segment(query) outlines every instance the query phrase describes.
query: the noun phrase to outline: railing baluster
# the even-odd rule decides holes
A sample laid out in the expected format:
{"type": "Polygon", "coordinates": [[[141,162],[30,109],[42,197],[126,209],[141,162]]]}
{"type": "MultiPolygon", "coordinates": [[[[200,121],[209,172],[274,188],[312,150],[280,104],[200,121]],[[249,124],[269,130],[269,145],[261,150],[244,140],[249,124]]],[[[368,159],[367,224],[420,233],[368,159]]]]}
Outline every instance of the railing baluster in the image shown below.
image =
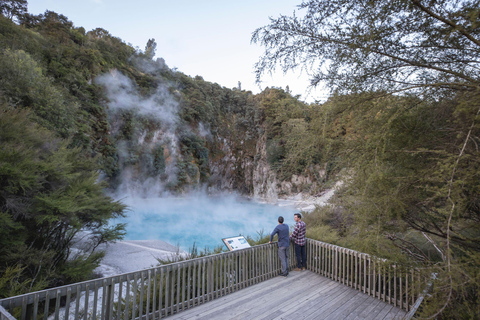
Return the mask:
{"type": "Polygon", "coordinates": [[[162,318],[163,314],[162,315],[162,310],[164,307],[164,305],[166,310],[166,304],[163,303],[164,299],[163,301],[164,292],[167,292],[166,290],[164,291],[164,268],[161,268],[160,271],[158,298],[158,309],[159,315],[158,313],[158,318],[162,318]]]}
{"type": "Polygon", "coordinates": [[[186,271],[187,267],[186,264],[188,263],[183,263],[182,266],[182,273],[181,292],[181,301],[182,301],[181,305],[181,309],[184,310],[185,310],[185,302],[186,304],[185,295],[185,290],[187,285],[186,280],[186,271]]]}
{"type": "Polygon", "coordinates": [[[399,295],[400,293],[400,308],[402,309],[404,308],[403,301],[403,296],[402,279],[402,271],[400,271],[399,280],[399,284],[400,290],[399,295]]]}
{"type": "MultiPolygon", "coordinates": [[[[150,304],[152,279],[151,276],[151,270],[148,270],[147,275],[147,296],[147,300],[145,309],[145,313],[147,320],[149,317],[149,312],[150,304]]],[[[143,284],[143,281],[142,282],[143,284]]],[[[143,302],[143,299],[142,300],[143,302]]],[[[142,304],[143,306],[143,303],[142,304]]]]}
{"type": "Polygon", "coordinates": [[[22,301],[21,314],[21,319],[24,320],[26,319],[27,309],[26,297],[23,297],[22,301]]]}
{"type": "Polygon", "coordinates": [[[397,280],[396,269],[396,265],[393,265],[394,271],[394,306],[397,307],[397,280]]]}
{"type": "Polygon", "coordinates": [[[217,256],[215,256],[216,273],[215,277],[216,287],[215,285],[216,290],[215,297],[217,298],[221,297],[221,284],[222,276],[221,263],[221,259],[217,256]]]}
{"type": "Polygon", "coordinates": [[[191,307],[195,306],[196,302],[196,282],[195,284],[196,278],[196,262],[192,260],[191,265],[190,271],[191,275],[191,286],[189,286],[190,292],[189,298],[191,302],[189,303],[189,307],[191,307]]]}
{"type": "Polygon", "coordinates": [[[192,269],[191,265],[192,265],[190,261],[188,261],[187,264],[187,276],[186,274],[187,280],[187,284],[186,308],[190,308],[191,304],[191,288],[193,284],[192,282],[192,278],[191,273],[192,269]]]}
{"type": "Polygon", "coordinates": [[[362,254],[363,264],[363,276],[364,274],[363,281],[363,293],[366,293],[367,287],[367,262],[366,255],[364,254],[362,254]]]}
{"type": "MultiPolygon", "coordinates": [[[[85,312],[84,313],[84,320],[88,320],[88,312],[89,298],[89,286],[87,283],[85,291],[85,299],[84,308],[85,312]]],[[[57,300],[56,298],[58,305],[58,309],[60,300],[59,302],[58,293],[57,295],[57,300]]],[[[58,317],[57,313],[55,319],[58,319],[58,317]]],[[[57,312],[57,307],[56,305],[55,312],[57,312]]]]}
{"type": "Polygon", "coordinates": [[[207,270],[206,275],[207,295],[206,293],[207,301],[210,301],[210,294],[212,290],[211,279],[212,279],[211,274],[212,270],[211,266],[210,259],[211,258],[207,257],[206,262],[207,270]]]}
{"type": "MultiPolygon", "coordinates": [[[[125,306],[124,316],[124,320],[128,320],[129,319],[130,301],[131,294],[130,293],[131,286],[130,283],[131,282],[130,275],[127,275],[126,291],[125,306]]],[[[98,291],[98,288],[95,290],[98,291]]],[[[133,305],[133,300],[132,303],[133,305]]]]}
{"type": "Polygon", "coordinates": [[[110,279],[110,284],[108,287],[108,298],[107,303],[108,301],[108,306],[107,310],[108,314],[107,318],[108,320],[112,320],[113,318],[114,297],[115,293],[115,277],[111,278],[110,279]]]}
{"type": "Polygon", "coordinates": [[[165,270],[165,291],[164,296],[165,294],[165,303],[164,307],[165,311],[165,317],[167,317],[171,311],[170,308],[170,272],[171,266],[167,266],[167,267],[165,270]]]}
{"type": "Polygon", "coordinates": [[[371,296],[372,294],[372,274],[373,270],[372,267],[372,258],[371,260],[369,256],[368,258],[368,295],[371,296]]]}
{"type": "Polygon", "coordinates": [[[383,274],[383,300],[385,303],[386,299],[386,266],[384,263],[382,268],[383,274]]]}
{"type": "Polygon", "coordinates": [[[176,294],[178,283],[179,282],[176,283],[177,276],[176,278],[177,272],[175,266],[172,266],[171,271],[171,280],[170,291],[171,289],[170,296],[170,314],[174,314],[176,304],[178,304],[178,301],[175,301],[176,297],[175,292],[176,294]]]}
{"type": "MultiPolygon", "coordinates": [[[[156,308],[157,296],[156,297],[157,289],[157,283],[158,283],[157,279],[158,275],[157,273],[157,269],[153,269],[153,275],[152,294],[152,304],[151,317],[153,319],[155,319],[155,314],[157,310],[156,308]]],[[[122,288],[122,287],[123,281],[122,283],[121,278],[120,276],[119,283],[119,287],[122,288]]],[[[121,291],[120,289],[119,296],[119,304],[121,300],[121,291]]],[[[149,319],[150,317],[151,316],[147,316],[147,319],[149,319]]]]}
{"type": "Polygon", "coordinates": [[[182,287],[181,278],[181,271],[180,264],[177,264],[177,268],[176,273],[177,279],[176,286],[174,286],[176,293],[176,312],[178,313],[180,309],[181,301],[180,302],[181,295],[180,297],[181,292],[180,292],[182,287]]]}
{"type": "Polygon", "coordinates": [[[50,300],[49,293],[47,290],[46,296],[44,310],[44,320],[47,320],[49,312],[49,306],[50,300]]]}
{"type": "Polygon", "coordinates": [[[409,311],[409,279],[408,280],[409,274],[407,270],[405,273],[405,279],[406,287],[405,291],[406,299],[405,298],[406,306],[406,311],[409,311]]]}
{"type": "MultiPolygon", "coordinates": [[[[118,306],[117,305],[116,319],[119,320],[121,319],[122,310],[122,306],[123,288],[124,284],[123,277],[121,274],[119,277],[119,290],[117,302],[118,306]]],[[[96,291],[94,288],[94,295],[96,291]]]]}
{"type": "MultiPolygon", "coordinates": [[[[70,317],[69,313],[70,309],[71,291],[71,287],[68,287],[66,292],[66,301],[64,315],[64,319],[69,319],[70,317]]],[[[34,306],[34,318],[32,319],[36,319],[36,308],[38,311],[37,307],[34,306]]],[[[38,294],[35,295],[37,301],[33,304],[38,306],[38,294]]]]}

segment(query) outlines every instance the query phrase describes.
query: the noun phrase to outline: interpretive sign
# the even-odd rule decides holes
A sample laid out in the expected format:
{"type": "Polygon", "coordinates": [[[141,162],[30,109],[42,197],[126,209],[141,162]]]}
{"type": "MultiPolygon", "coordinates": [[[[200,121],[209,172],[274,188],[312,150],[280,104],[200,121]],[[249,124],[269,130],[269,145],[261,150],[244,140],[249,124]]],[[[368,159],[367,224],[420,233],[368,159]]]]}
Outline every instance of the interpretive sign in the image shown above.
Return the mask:
{"type": "Polygon", "coordinates": [[[230,251],[232,251],[247,248],[251,247],[247,241],[244,236],[238,236],[234,237],[226,238],[222,239],[224,243],[230,251]]]}

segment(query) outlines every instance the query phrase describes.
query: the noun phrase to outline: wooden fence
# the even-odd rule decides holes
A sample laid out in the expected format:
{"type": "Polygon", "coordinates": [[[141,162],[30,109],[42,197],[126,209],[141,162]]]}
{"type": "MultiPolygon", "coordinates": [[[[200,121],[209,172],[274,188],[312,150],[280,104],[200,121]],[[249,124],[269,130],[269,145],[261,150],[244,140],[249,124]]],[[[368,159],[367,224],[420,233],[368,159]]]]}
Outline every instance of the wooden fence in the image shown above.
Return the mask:
{"type": "MultiPolygon", "coordinates": [[[[280,272],[280,263],[276,244],[265,244],[245,249],[189,260],[126,274],[59,287],[0,300],[0,320],[23,319],[27,320],[48,319],[101,319],[112,320],[157,319],[176,313],[277,276],[280,272]]],[[[420,275],[410,270],[402,270],[394,265],[359,252],[313,240],[307,238],[307,269],[409,311],[420,291],[420,275]]],[[[290,249],[289,269],[295,267],[294,245],[290,249]]]]}
{"type": "MultiPolygon", "coordinates": [[[[278,275],[280,270],[277,245],[264,244],[250,248],[179,262],[131,273],[64,286],[0,300],[0,304],[17,319],[82,319],[86,320],[95,319],[158,319],[192,307],[266,280],[278,275]]],[[[293,246],[290,247],[290,256],[293,256],[293,246]]],[[[290,259],[290,268],[294,260],[290,259]]]]}
{"type": "Polygon", "coordinates": [[[307,239],[307,266],[309,270],[351,287],[362,292],[407,311],[410,311],[420,296],[421,289],[425,288],[426,280],[417,270],[411,268],[407,269],[399,267],[392,263],[386,260],[373,257],[367,254],[330,244],[315,240],[307,239]]]}

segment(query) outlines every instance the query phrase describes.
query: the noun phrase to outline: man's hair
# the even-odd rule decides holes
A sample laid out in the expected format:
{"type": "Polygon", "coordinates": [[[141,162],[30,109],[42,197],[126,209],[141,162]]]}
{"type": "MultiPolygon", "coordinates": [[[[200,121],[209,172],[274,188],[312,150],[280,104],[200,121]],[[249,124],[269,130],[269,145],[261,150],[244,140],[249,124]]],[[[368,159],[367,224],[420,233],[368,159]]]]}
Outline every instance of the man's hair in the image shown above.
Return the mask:
{"type": "Polygon", "coordinates": [[[278,217],[278,222],[283,224],[284,220],[285,219],[281,216],[278,217]]]}
{"type": "Polygon", "coordinates": [[[295,213],[294,216],[296,216],[300,219],[302,219],[302,217],[300,213],[295,213]]]}

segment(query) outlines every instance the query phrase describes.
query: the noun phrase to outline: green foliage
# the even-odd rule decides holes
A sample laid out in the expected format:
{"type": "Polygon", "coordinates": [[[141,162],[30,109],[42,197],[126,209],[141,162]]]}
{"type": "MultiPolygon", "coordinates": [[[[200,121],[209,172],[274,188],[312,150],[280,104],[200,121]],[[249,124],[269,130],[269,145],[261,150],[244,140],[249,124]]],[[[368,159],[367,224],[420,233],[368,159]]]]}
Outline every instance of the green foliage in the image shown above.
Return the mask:
{"type": "Polygon", "coordinates": [[[0,3],[0,14],[10,19],[22,17],[21,16],[26,13],[27,9],[27,0],[1,0],[0,3]]]}
{"type": "MultiPolygon", "coordinates": [[[[0,153],[0,202],[2,226],[2,251],[0,266],[3,273],[9,266],[18,265],[22,268],[18,279],[19,283],[29,282],[29,289],[38,288],[37,284],[50,286],[65,281],[79,280],[82,276],[73,276],[81,271],[72,271],[83,261],[84,276],[88,275],[98,259],[92,255],[86,258],[79,258],[76,263],[69,262],[70,250],[74,236],[81,230],[89,230],[95,233],[104,234],[110,219],[123,214],[124,206],[103,194],[103,185],[97,182],[98,176],[95,161],[86,157],[79,148],[67,148],[67,142],[55,137],[53,133],[42,128],[32,122],[30,113],[1,106],[0,111],[0,139],[2,146],[0,153]]],[[[117,239],[122,236],[122,227],[108,236],[108,240],[117,239]]]]}
{"type": "MultiPolygon", "coordinates": [[[[427,3],[423,1],[358,1],[354,2],[315,0],[303,2],[300,6],[305,15],[284,16],[271,20],[270,24],[255,31],[252,40],[265,45],[265,53],[257,65],[257,77],[279,65],[284,71],[300,67],[312,72],[312,85],[325,84],[335,93],[330,100],[304,119],[318,138],[303,144],[307,151],[309,145],[320,147],[322,159],[328,161],[327,171],[343,171],[344,189],[337,194],[335,205],[340,210],[336,215],[343,223],[333,228],[354,248],[402,262],[422,264],[422,269],[437,273],[435,289],[423,310],[422,316],[458,319],[479,317],[478,302],[479,281],[478,272],[473,266],[478,259],[480,227],[479,158],[479,83],[477,59],[480,51],[478,4],[468,1],[436,1],[427,3]]],[[[313,153],[300,157],[309,158],[313,153]]]]}

